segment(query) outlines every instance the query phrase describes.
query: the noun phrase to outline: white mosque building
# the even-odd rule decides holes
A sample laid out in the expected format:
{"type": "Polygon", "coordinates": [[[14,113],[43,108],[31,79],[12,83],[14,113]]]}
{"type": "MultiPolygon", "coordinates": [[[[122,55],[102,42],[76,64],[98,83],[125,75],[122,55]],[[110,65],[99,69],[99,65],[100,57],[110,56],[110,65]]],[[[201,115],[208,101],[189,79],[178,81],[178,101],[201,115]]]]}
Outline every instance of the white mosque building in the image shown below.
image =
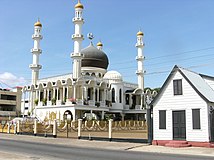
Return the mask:
{"type": "MultiPolygon", "coordinates": [[[[143,50],[144,45],[143,40],[143,34],[140,30],[137,34],[137,41],[136,46],[137,50],[137,54],[136,58],[138,66],[136,73],[138,80],[138,84],[135,84],[123,81],[122,75],[116,71],[108,71],[109,59],[102,49],[103,45],[100,41],[95,47],[91,41],[89,46],[85,48],[82,48],[82,42],[84,39],[82,32],[82,27],[84,23],[83,14],[84,7],[79,0],[75,7],[75,16],[72,20],[75,27],[74,34],[71,36],[74,43],[74,49],[70,56],[73,60],[73,73],[39,79],[39,72],[42,67],[39,63],[39,57],[42,52],[40,47],[42,25],[39,19],[34,25],[34,34],[31,36],[34,41],[34,45],[31,50],[33,57],[33,63],[29,66],[32,71],[32,81],[31,85],[24,86],[22,90],[23,99],[22,108],[23,115],[38,116],[41,120],[48,119],[55,119],[62,120],[69,117],[73,120],[76,120],[82,118],[86,115],[90,115],[98,119],[103,119],[108,115],[114,116],[114,118],[141,120],[145,118],[146,111],[145,98],[145,94],[148,96],[155,96],[156,94],[149,91],[144,92],[144,72],[143,63],[144,59],[143,50]]],[[[90,34],[89,37],[93,38],[90,34]]]]}

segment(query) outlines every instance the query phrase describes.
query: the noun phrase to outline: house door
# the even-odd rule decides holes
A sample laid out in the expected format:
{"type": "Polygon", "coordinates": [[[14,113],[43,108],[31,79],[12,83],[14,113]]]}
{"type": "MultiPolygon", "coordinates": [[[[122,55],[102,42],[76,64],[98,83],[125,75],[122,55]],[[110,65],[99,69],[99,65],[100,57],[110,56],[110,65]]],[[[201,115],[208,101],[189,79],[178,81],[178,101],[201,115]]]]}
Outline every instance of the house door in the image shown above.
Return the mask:
{"type": "Polygon", "coordinates": [[[176,140],[186,140],[186,123],[185,110],[181,110],[183,111],[173,111],[173,139],[176,140]]]}
{"type": "Polygon", "coordinates": [[[211,126],[210,125],[211,129],[211,142],[214,142],[214,112],[213,110],[210,114],[210,124],[211,126]]]}

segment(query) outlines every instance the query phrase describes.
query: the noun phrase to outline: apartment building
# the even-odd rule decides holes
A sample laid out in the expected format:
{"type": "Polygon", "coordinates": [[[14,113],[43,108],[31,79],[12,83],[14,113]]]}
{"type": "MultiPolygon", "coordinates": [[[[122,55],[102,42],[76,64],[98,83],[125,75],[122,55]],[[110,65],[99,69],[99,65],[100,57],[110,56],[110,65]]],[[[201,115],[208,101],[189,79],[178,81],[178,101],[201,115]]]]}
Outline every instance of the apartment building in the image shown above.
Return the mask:
{"type": "Polygon", "coordinates": [[[21,87],[18,87],[12,90],[8,89],[4,89],[0,88],[0,120],[8,120],[12,119],[12,118],[20,115],[21,113],[21,87]]]}

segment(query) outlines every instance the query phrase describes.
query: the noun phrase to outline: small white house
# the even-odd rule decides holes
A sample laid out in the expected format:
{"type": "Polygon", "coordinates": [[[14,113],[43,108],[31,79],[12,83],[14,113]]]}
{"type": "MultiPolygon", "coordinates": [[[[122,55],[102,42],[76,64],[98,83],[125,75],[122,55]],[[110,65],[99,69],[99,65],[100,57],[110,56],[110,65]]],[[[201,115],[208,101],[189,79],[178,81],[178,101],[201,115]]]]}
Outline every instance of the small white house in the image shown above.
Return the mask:
{"type": "Polygon", "coordinates": [[[214,77],[209,76],[196,73],[192,71],[182,68],[175,66],[166,80],[163,85],[159,93],[155,98],[152,103],[153,109],[153,144],[158,145],[175,146],[179,147],[191,145],[194,146],[199,146],[214,147],[212,143],[214,140],[214,77]]]}

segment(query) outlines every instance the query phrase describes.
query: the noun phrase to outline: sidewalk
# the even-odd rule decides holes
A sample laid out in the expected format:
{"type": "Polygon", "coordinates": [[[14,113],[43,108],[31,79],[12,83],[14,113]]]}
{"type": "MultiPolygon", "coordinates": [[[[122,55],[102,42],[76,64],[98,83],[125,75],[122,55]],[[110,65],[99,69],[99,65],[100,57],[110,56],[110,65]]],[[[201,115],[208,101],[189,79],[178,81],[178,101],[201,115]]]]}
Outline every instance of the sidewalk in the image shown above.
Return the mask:
{"type": "MultiPolygon", "coordinates": [[[[0,133],[0,139],[7,139],[20,140],[28,142],[33,142],[51,144],[61,145],[72,146],[81,147],[100,148],[102,145],[102,149],[118,150],[135,151],[142,152],[163,153],[175,154],[192,155],[209,156],[213,156],[214,158],[214,148],[205,148],[197,147],[177,148],[166,147],[160,146],[156,146],[145,144],[137,143],[119,142],[99,141],[82,140],[66,138],[53,138],[47,137],[49,138],[34,136],[22,135],[4,134],[0,133]]],[[[0,150],[0,155],[4,154],[0,150]]],[[[12,159],[12,158],[13,157],[9,158],[12,159]]]]}

